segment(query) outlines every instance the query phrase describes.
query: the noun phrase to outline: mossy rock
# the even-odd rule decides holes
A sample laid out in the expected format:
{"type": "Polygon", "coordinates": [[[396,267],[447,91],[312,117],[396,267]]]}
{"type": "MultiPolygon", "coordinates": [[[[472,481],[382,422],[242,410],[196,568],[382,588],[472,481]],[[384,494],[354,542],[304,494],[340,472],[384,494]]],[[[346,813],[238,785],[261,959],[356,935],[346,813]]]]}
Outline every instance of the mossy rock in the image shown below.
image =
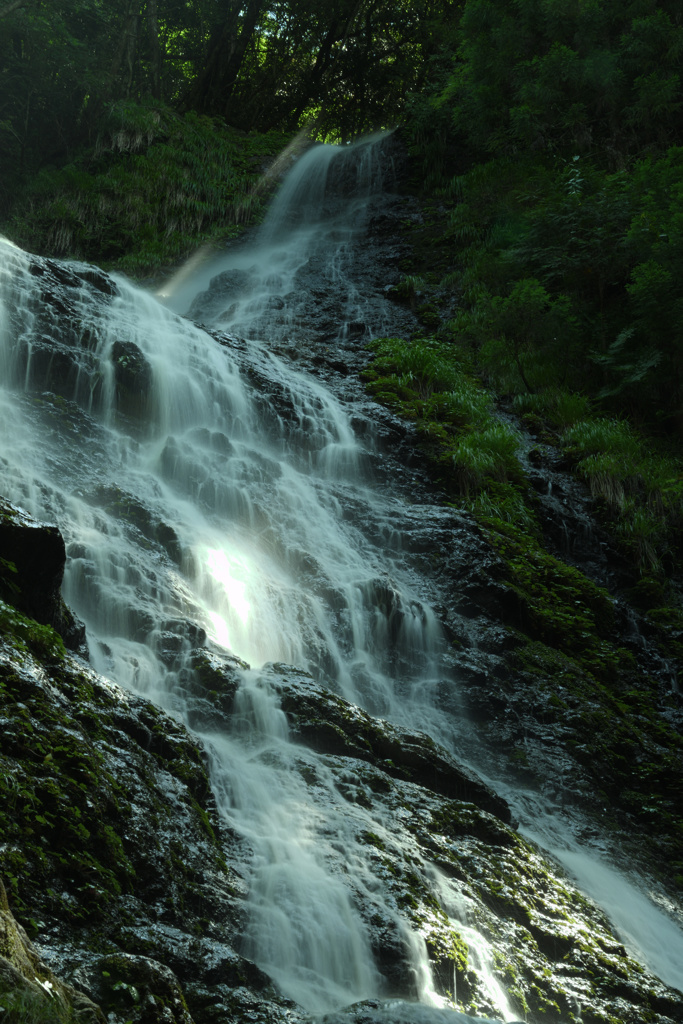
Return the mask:
{"type": "Polygon", "coordinates": [[[7,1024],[104,1024],[105,1019],[99,1007],[85,995],[61,981],[39,957],[24,931],[11,914],[4,887],[0,879],[0,1019],[7,1024]]]}
{"type": "Polygon", "coordinates": [[[75,972],[74,982],[92,996],[107,1014],[113,1014],[116,1019],[124,1019],[132,1024],[194,1024],[178,979],[168,967],[148,957],[124,953],[116,953],[100,958],[86,967],[81,967],[75,972]]]}

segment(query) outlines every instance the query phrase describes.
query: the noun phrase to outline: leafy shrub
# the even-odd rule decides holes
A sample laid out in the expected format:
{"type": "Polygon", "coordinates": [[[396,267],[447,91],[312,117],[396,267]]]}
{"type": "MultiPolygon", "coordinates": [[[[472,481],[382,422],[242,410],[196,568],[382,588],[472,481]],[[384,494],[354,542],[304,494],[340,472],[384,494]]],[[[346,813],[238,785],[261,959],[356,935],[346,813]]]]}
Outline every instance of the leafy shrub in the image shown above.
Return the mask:
{"type": "Polygon", "coordinates": [[[590,412],[590,400],[585,396],[577,393],[555,388],[550,388],[534,393],[521,393],[515,396],[513,402],[513,410],[523,416],[529,414],[540,417],[547,422],[554,428],[564,430],[578,421],[587,419],[590,412]]]}
{"type": "Polygon", "coordinates": [[[367,374],[370,389],[378,399],[392,405],[402,414],[414,419],[425,436],[438,444],[434,457],[441,466],[448,466],[452,474],[450,486],[469,501],[488,483],[521,478],[521,472],[516,456],[519,440],[515,431],[494,416],[490,395],[475,378],[464,370],[462,353],[455,345],[439,342],[432,338],[403,339],[385,337],[370,344],[376,355],[367,374]]]}

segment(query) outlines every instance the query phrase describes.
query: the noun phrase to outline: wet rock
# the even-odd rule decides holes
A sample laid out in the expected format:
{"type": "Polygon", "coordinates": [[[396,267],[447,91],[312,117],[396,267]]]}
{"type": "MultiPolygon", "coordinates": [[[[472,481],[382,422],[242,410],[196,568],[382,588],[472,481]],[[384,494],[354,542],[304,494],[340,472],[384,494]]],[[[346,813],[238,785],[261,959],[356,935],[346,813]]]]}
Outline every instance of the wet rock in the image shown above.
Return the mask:
{"type": "MultiPolygon", "coordinates": [[[[178,721],[101,680],[66,657],[59,667],[22,651],[2,640],[0,859],[18,915],[35,922],[44,956],[95,985],[102,981],[102,957],[125,957],[121,975],[103,991],[115,1024],[143,1013],[130,989],[150,995],[149,1013],[162,1013],[157,999],[184,1002],[194,1022],[301,1021],[309,1016],[275,993],[262,972],[239,954],[245,923],[247,846],[217,814],[202,750],[178,721]]],[[[560,871],[506,825],[507,806],[424,736],[389,727],[318,687],[300,671],[278,665],[262,675],[280,694],[294,732],[322,757],[299,747],[310,803],[319,802],[321,819],[331,798],[343,801],[345,819],[354,821],[349,865],[365,867],[390,894],[381,911],[344,863],[337,869],[370,933],[372,949],[389,991],[413,999],[420,989],[405,937],[405,921],[423,938],[436,988],[444,999],[453,989],[482,1015],[501,1016],[480,982],[476,937],[467,931],[472,920],[494,950],[489,968],[511,994],[514,1013],[534,1023],[619,1020],[621,1024],[681,1020],[681,999],[633,962],[614,939],[603,916],[569,884],[560,871]]],[[[447,678],[440,691],[444,709],[468,712],[484,726],[476,738],[485,766],[514,758],[521,773],[555,799],[587,800],[596,783],[589,734],[599,728],[600,707],[590,698],[596,682],[587,672],[570,695],[568,658],[551,658],[539,639],[530,648],[521,632],[529,626],[529,601],[505,579],[505,566],[467,516],[439,506],[442,491],[424,467],[414,428],[368,402],[357,374],[368,358],[361,331],[339,329],[346,312],[321,259],[301,271],[301,290],[322,275],[310,301],[288,296],[264,311],[259,329],[266,338],[271,314],[306,317],[308,326],[282,345],[304,366],[314,365],[345,403],[354,403],[357,433],[386,441],[386,452],[373,456],[377,477],[397,495],[410,495],[401,550],[390,548],[409,572],[421,573],[420,591],[437,609],[459,698],[447,678]]],[[[133,610],[136,641],[156,634],[160,654],[177,671],[178,699],[195,728],[228,732],[243,665],[201,648],[202,637],[180,610],[157,623],[142,606],[133,610]]],[[[371,235],[353,255],[368,304],[350,319],[373,333],[412,333],[417,325],[411,311],[397,307],[390,317],[377,297],[395,282],[406,248],[385,245],[407,205],[383,199],[370,216],[371,235]]],[[[96,339],[69,316],[70,300],[62,288],[82,289],[84,274],[65,270],[61,284],[48,266],[43,321],[52,338],[34,364],[35,378],[67,390],[75,388],[79,360],[88,359],[96,339]],[[76,358],[59,351],[68,331],[76,358]]],[[[261,396],[264,428],[281,420],[304,432],[308,426],[272,366],[255,352],[244,371],[261,396]]],[[[122,521],[173,559],[173,530],[132,499],[122,521]]],[[[141,400],[150,375],[134,363],[121,369],[122,384],[141,400]]],[[[368,585],[393,615],[400,612],[389,582],[377,579],[368,585]]],[[[296,562],[320,592],[327,583],[304,551],[296,562]]],[[[375,1020],[387,1008],[369,1002],[351,1018],[375,1020]]],[[[174,440],[165,453],[170,476],[183,446],[174,440]]],[[[391,523],[367,525],[391,546],[391,523]]],[[[352,522],[361,514],[349,501],[340,512],[352,522]]],[[[623,759],[641,755],[622,736],[623,759]]],[[[235,454],[227,436],[217,438],[227,458],[235,454]]],[[[224,338],[220,342],[244,353],[244,341],[224,338]]],[[[114,493],[103,496],[103,504],[132,497],[114,493]]],[[[609,679],[617,694],[626,673],[609,679]]],[[[61,423],[79,424],[67,408],[61,423]]],[[[410,1004],[411,1023],[422,1010],[410,1004]]],[[[341,835],[323,838],[340,845],[341,835]]]]}
{"type": "MultiPolygon", "coordinates": [[[[217,815],[201,749],[177,721],[67,659],[57,675],[3,646],[0,682],[4,696],[0,756],[9,773],[0,808],[12,808],[2,820],[1,870],[12,877],[12,900],[38,924],[41,955],[104,1007],[111,1022],[175,1021],[220,1024],[224,1021],[302,1022],[310,1017],[278,994],[264,973],[239,954],[247,889],[240,873],[245,847],[217,815]],[[36,845],[28,838],[38,803],[49,814],[36,845]],[[24,713],[33,723],[30,746],[25,741],[24,713]],[[15,783],[31,798],[12,803],[15,783]],[[91,947],[104,942],[108,951],[95,956],[91,947]]],[[[601,976],[589,1004],[632,1024],[657,1008],[661,1024],[678,1019],[676,997],[633,964],[610,936],[603,917],[497,817],[467,799],[453,799],[438,791],[463,793],[481,803],[490,798],[478,780],[466,776],[428,740],[387,726],[316,686],[309,676],[282,665],[262,672],[263,684],[280,691],[292,728],[326,751],[321,763],[302,764],[312,802],[329,803],[329,789],[316,783],[316,770],[330,771],[356,830],[357,853],[373,858],[394,903],[359,903],[386,988],[405,999],[417,996],[418,986],[400,922],[405,915],[424,937],[435,983],[445,994],[456,971],[458,991],[469,995],[480,1016],[491,1012],[473,969],[477,953],[465,924],[440,910],[444,877],[463,907],[475,908],[478,922],[527,995],[531,1020],[560,1020],[551,1007],[569,1013],[575,977],[601,976]]],[[[193,656],[195,679],[187,684],[206,712],[214,704],[214,721],[230,729],[230,708],[244,664],[198,647],[193,656]]]]}
{"type": "Polygon", "coordinates": [[[134,530],[139,530],[144,537],[160,546],[175,564],[180,565],[182,558],[182,549],[176,531],[167,523],[160,519],[157,513],[148,507],[135,496],[117,487],[106,487],[98,486],[87,498],[88,502],[103,508],[114,518],[129,525],[134,530]]]}
{"type": "Polygon", "coordinates": [[[50,390],[68,401],[81,400],[85,406],[97,408],[101,397],[98,348],[99,340],[92,324],[83,321],[83,307],[89,298],[96,304],[106,303],[119,292],[116,284],[99,269],[82,264],[61,264],[53,260],[45,260],[22,252],[17,258],[21,266],[16,278],[8,288],[5,298],[9,322],[16,332],[17,341],[7,367],[8,381],[19,383],[36,392],[50,390]],[[27,297],[27,278],[38,279],[40,288],[35,289],[35,279],[29,283],[31,295],[27,297]]]}
{"type": "Polygon", "coordinates": [[[92,963],[77,969],[73,976],[74,985],[99,1004],[107,1015],[112,1014],[119,1018],[123,1017],[134,1024],[194,1024],[178,981],[169,967],[148,957],[123,953],[117,953],[99,958],[92,963]]]}
{"type": "Polygon", "coordinates": [[[245,662],[222,651],[214,651],[205,647],[193,649],[189,658],[189,664],[193,670],[192,675],[185,683],[185,698],[189,725],[199,731],[229,730],[234,706],[235,696],[241,682],[241,671],[249,667],[245,662]]]}
{"type": "MultiPolygon", "coordinates": [[[[66,658],[55,677],[40,669],[29,655],[0,640],[0,685],[3,713],[0,747],[3,775],[0,784],[0,871],[10,882],[10,900],[19,911],[37,922],[40,953],[60,975],[93,962],[91,946],[98,943],[136,958],[149,956],[149,938],[138,926],[163,921],[189,944],[215,928],[213,957],[242,962],[231,944],[239,930],[243,889],[241,881],[223,858],[235,840],[216,813],[203,754],[184,729],[148,702],[127,694],[66,658]],[[28,743],[24,715],[33,723],[28,743]]],[[[116,998],[126,999],[125,986],[139,986],[156,998],[175,991],[169,978],[152,972],[144,982],[143,961],[128,959],[116,998]]],[[[188,956],[179,981],[181,985],[199,974],[188,956]]],[[[134,999],[129,1007],[120,1006],[112,1020],[128,1020],[138,1004],[134,999]]],[[[158,961],[166,964],[166,952],[159,950],[158,961]]]]}
{"type": "Polygon", "coordinates": [[[51,626],[61,635],[69,647],[76,650],[85,643],[85,629],[65,605],[61,597],[61,590],[66,554],[63,537],[56,526],[38,522],[22,509],[0,497],[0,596],[39,623],[51,626]]]}
{"type": "Polygon", "coordinates": [[[409,779],[441,795],[472,802],[509,823],[511,815],[507,804],[469,770],[460,764],[425,734],[411,734],[372,716],[322,687],[309,676],[285,666],[269,666],[263,674],[275,691],[279,693],[282,707],[286,713],[294,734],[313,749],[323,752],[351,756],[378,766],[390,776],[409,779]]]}
{"type": "Polygon", "coordinates": [[[208,289],[195,298],[188,312],[189,317],[200,321],[205,320],[211,322],[216,320],[230,303],[248,293],[254,277],[249,271],[233,269],[221,273],[212,278],[208,289]]]}
{"type": "Polygon", "coordinates": [[[15,919],[10,910],[4,886],[0,879],[0,997],[1,1017],[11,1022],[17,1021],[50,1020],[56,1023],[72,1021],[76,1024],[104,1024],[105,1018],[100,1008],[89,998],[57,977],[41,959],[24,930],[15,919]]]}
{"type": "Polygon", "coordinates": [[[41,264],[32,264],[32,272],[35,276],[48,271],[55,280],[69,288],[77,289],[82,287],[82,282],[85,281],[92,285],[100,292],[109,297],[119,295],[118,287],[111,277],[99,268],[88,264],[72,263],[68,265],[52,259],[47,259],[41,264]]]}
{"type": "Polygon", "coordinates": [[[150,395],[153,382],[153,374],[151,366],[136,344],[126,341],[116,341],[112,348],[111,359],[113,363],[117,411],[121,416],[135,420],[140,420],[146,416],[149,411],[150,395]]]}
{"type": "Polygon", "coordinates": [[[0,549],[5,560],[3,578],[6,593],[12,592],[19,608],[39,622],[53,624],[60,616],[60,592],[66,555],[64,541],[60,532],[56,526],[37,522],[23,510],[0,498],[0,549]],[[11,560],[15,569],[5,564],[11,560]]]}
{"type": "MultiPolygon", "coordinates": [[[[341,1011],[324,1015],[319,1024],[497,1024],[490,1018],[476,1017],[446,1009],[415,1005],[415,1003],[399,1000],[384,1001],[378,1000],[364,1000],[341,1011]]],[[[519,1021],[513,1021],[509,1024],[523,1024],[519,1021]]]]}

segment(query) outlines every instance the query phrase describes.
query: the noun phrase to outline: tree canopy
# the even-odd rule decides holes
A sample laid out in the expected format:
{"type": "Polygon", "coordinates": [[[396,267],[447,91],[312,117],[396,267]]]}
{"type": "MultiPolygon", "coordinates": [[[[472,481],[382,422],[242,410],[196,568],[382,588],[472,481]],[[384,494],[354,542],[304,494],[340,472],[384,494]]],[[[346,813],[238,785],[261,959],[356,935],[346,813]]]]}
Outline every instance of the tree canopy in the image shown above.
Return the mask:
{"type": "MultiPolygon", "coordinates": [[[[0,8],[0,213],[19,215],[28,239],[43,231],[46,247],[96,258],[120,258],[136,233],[173,236],[176,258],[186,231],[198,242],[227,201],[241,204],[239,181],[259,155],[237,157],[236,133],[293,133],[304,126],[318,138],[344,142],[368,130],[404,124],[423,186],[443,207],[444,287],[458,296],[453,339],[474,348],[485,371],[511,394],[534,394],[552,386],[587,390],[607,409],[622,408],[670,431],[683,424],[683,310],[677,284],[683,270],[681,198],[683,187],[683,9],[669,0],[258,0],[10,0],[0,8]],[[106,151],[129,156],[125,171],[114,170],[125,204],[108,200],[106,151]],[[112,220],[130,212],[130,227],[116,233],[112,220]]],[[[164,246],[152,262],[164,261],[164,246]]]]}
{"type": "Polygon", "coordinates": [[[678,432],[683,424],[683,308],[676,283],[683,271],[683,240],[680,209],[683,192],[683,8],[669,0],[495,0],[466,0],[449,66],[434,87],[413,98],[409,121],[416,158],[424,160],[425,177],[445,197],[451,211],[446,232],[453,253],[447,281],[460,297],[453,328],[458,341],[472,346],[497,387],[523,401],[548,389],[569,388],[595,396],[606,410],[627,412],[654,428],[678,432]]]}
{"type": "Polygon", "coordinates": [[[3,205],[10,203],[13,190],[43,165],[69,162],[80,145],[93,144],[113,107],[122,101],[164,103],[175,109],[224,118],[230,126],[246,130],[293,129],[314,120],[319,134],[346,139],[368,130],[397,123],[407,94],[423,84],[428,60],[442,46],[444,26],[454,24],[459,5],[447,0],[348,0],[321,3],[313,0],[193,0],[14,0],[0,8],[0,128],[3,205]]]}
{"type": "MultiPolygon", "coordinates": [[[[464,369],[484,382],[538,437],[564,449],[605,507],[616,532],[642,572],[659,574],[683,563],[683,479],[680,470],[683,395],[683,7],[669,0],[241,0],[0,0],[0,218],[11,238],[38,252],[84,258],[143,277],[167,268],[207,243],[230,236],[261,201],[260,183],[265,167],[297,132],[342,144],[367,131],[399,125],[412,155],[413,186],[424,201],[422,237],[415,236],[413,263],[394,295],[417,311],[425,337],[390,340],[375,394],[393,394],[399,412],[417,419],[441,469],[465,494],[485,527],[504,531],[527,516],[508,433],[499,422],[468,422],[451,382],[464,369]],[[429,399],[410,390],[427,366],[431,375],[429,399]]],[[[646,600],[662,598],[658,582],[646,600]]]]}

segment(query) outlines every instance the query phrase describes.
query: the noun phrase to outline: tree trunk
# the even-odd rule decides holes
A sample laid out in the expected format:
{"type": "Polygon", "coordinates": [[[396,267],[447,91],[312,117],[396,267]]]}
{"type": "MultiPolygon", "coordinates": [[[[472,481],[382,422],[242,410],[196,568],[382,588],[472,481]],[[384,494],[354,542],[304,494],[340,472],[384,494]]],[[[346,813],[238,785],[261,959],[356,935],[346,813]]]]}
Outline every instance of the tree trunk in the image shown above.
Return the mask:
{"type": "Polygon", "coordinates": [[[31,103],[33,95],[33,89],[29,89],[26,100],[24,122],[21,140],[20,149],[19,166],[21,178],[25,177],[26,169],[26,159],[27,141],[29,137],[29,130],[31,110],[31,103]]]}
{"type": "Polygon", "coordinates": [[[240,26],[239,17],[242,7],[239,0],[231,4],[226,19],[213,31],[209,44],[205,66],[192,85],[181,105],[182,110],[194,109],[201,113],[224,114],[247,49],[263,7],[265,0],[250,0],[240,26]]]}
{"type": "Polygon", "coordinates": [[[258,19],[264,6],[264,0],[250,0],[239,36],[236,41],[224,70],[221,81],[221,98],[223,106],[222,114],[227,115],[229,99],[231,95],[246,53],[247,48],[255,30],[258,19]]]}
{"type": "Polygon", "coordinates": [[[304,87],[304,92],[292,116],[293,127],[297,125],[306,106],[312,101],[319,98],[324,77],[332,61],[334,44],[346,42],[356,20],[363,10],[366,0],[357,0],[345,20],[340,16],[335,14],[327,33],[319,49],[314,63],[304,87]]]}
{"type": "Polygon", "coordinates": [[[111,97],[116,91],[116,83],[123,67],[127,70],[123,95],[127,97],[130,92],[133,74],[133,65],[137,41],[140,0],[129,0],[119,43],[110,68],[108,94],[107,98],[111,97]]]}
{"type": "Polygon", "coordinates": [[[157,0],[147,0],[147,24],[150,47],[150,64],[151,92],[153,99],[161,100],[161,66],[162,62],[160,45],[157,6],[157,0]]]}

